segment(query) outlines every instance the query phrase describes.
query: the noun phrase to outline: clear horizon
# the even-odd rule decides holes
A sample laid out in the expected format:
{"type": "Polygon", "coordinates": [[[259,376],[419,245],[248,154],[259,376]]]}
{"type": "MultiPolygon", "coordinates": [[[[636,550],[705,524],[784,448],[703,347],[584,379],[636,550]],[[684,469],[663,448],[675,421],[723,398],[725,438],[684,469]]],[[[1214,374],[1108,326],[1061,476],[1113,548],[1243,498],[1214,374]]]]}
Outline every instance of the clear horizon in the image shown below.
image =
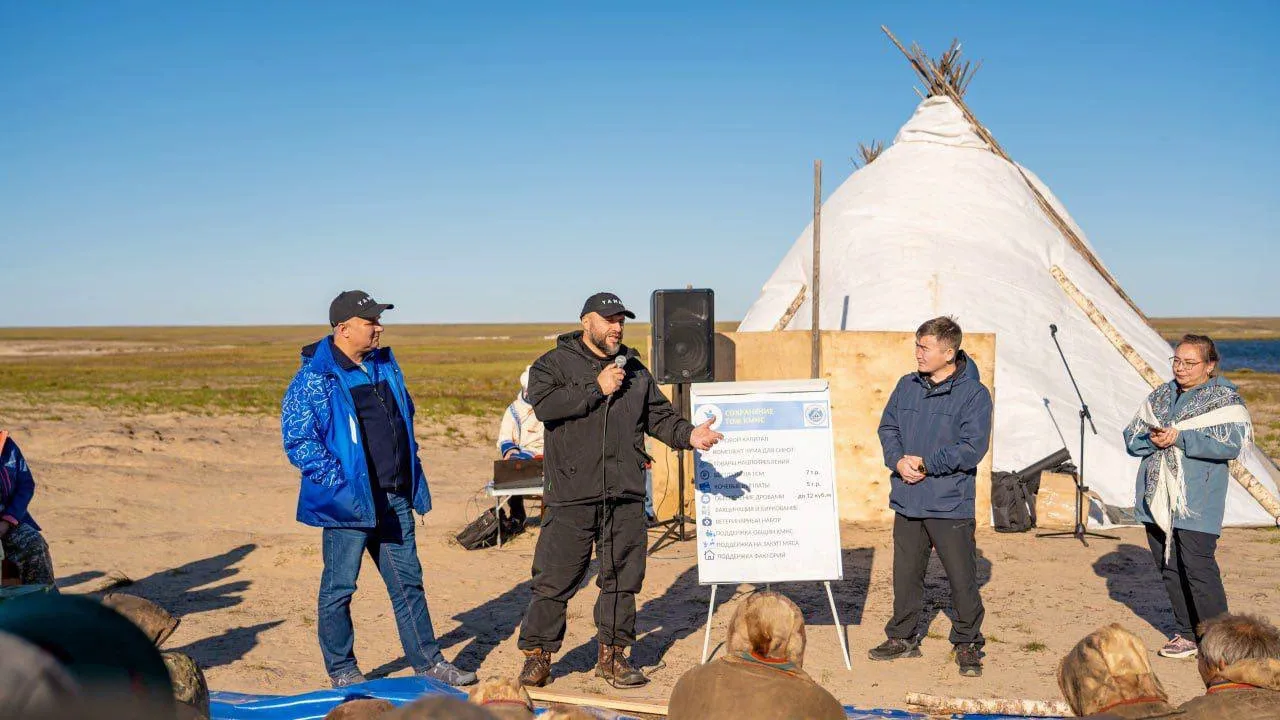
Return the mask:
{"type": "Polygon", "coordinates": [[[958,36],[969,59],[985,61],[969,89],[968,103],[1015,160],[1033,170],[1060,198],[1119,282],[1151,317],[1270,317],[1280,314],[1280,186],[1273,178],[1280,147],[1280,107],[1268,51],[1280,24],[1280,5],[1263,2],[1205,5],[1177,2],[1141,7],[1064,3],[1024,6],[820,2],[801,11],[771,3],[622,5],[497,3],[477,8],[430,3],[359,7],[332,1],[179,5],[150,1],[127,3],[8,4],[0,13],[0,158],[0,231],[9,327],[323,325],[328,302],[339,290],[358,287],[397,305],[396,324],[514,324],[571,322],[585,296],[608,287],[646,316],[650,290],[691,284],[717,290],[717,316],[740,318],[810,218],[812,161],[822,158],[827,196],[849,176],[858,143],[891,139],[917,105],[911,68],[878,30],[881,23],[936,55],[958,36]]]}

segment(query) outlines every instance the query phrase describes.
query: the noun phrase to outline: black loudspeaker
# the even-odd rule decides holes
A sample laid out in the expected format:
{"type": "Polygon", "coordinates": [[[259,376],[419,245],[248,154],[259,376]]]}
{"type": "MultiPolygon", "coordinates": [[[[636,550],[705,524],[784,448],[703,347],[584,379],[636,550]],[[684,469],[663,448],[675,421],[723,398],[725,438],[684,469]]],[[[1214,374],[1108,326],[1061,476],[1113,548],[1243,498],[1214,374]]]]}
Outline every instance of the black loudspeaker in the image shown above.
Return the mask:
{"type": "Polygon", "coordinates": [[[655,290],[651,296],[652,350],[652,374],[660,384],[710,382],[714,380],[714,292],[709,289],[689,289],[685,290],[655,290]]]}

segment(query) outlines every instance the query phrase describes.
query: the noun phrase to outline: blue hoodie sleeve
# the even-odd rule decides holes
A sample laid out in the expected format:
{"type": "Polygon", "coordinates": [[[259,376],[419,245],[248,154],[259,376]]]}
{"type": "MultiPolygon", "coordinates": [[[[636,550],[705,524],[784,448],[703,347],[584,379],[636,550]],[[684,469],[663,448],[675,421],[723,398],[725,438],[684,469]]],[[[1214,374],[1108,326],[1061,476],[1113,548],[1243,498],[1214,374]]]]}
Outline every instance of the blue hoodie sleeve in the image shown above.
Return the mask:
{"type": "Polygon", "coordinates": [[[326,431],[332,419],[332,411],[328,402],[328,389],[324,375],[303,371],[298,373],[290,384],[282,403],[281,422],[282,435],[285,452],[291,463],[301,471],[303,480],[330,486],[335,485],[341,478],[341,467],[338,458],[329,450],[324,441],[326,431]]]}
{"type": "Polygon", "coordinates": [[[1180,430],[1174,444],[1181,448],[1188,458],[1216,461],[1229,461],[1237,458],[1242,450],[1243,440],[1242,425],[1233,424],[1225,442],[1221,442],[1200,430],[1180,430]]]}
{"type": "Polygon", "coordinates": [[[1151,441],[1149,432],[1138,433],[1134,432],[1132,428],[1127,427],[1123,432],[1127,450],[1130,455],[1137,457],[1145,457],[1155,453],[1157,449],[1151,441]]]}
{"type": "Polygon", "coordinates": [[[975,468],[988,451],[992,420],[992,404],[990,395],[986,388],[981,386],[960,408],[958,414],[958,442],[939,448],[924,459],[926,474],[934,476],[945,475],[975,468]]]}
{"type": "Polygon", "coordinates": [[[29,504],[34,494],[34,478],[16,442],[9,438],[0,450],[0,471],[7,475],[5,484],[11,487],[11,494],[4,498],[3,515],[8,516],[20,521],[27,515],[29,504]]]}
{"type": "Polygon", "coordinates": [[[900,381],[892,392],[884,409],[878,430],[878,434],[882,447],[885,465],[895,473],[897,464],[905,454],[903,448],[900,427],[896,414],[900,389],[902,385],[900,381]]]}

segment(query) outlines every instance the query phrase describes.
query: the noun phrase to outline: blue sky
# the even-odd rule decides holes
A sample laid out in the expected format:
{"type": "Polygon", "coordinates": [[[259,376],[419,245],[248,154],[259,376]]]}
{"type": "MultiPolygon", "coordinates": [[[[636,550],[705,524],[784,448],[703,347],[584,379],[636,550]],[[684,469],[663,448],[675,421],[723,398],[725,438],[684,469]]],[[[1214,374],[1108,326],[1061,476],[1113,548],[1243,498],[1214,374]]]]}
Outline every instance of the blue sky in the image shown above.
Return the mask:
{"type": "Polygon", "coordinates": [[[1150,315],[1280,315],[1276,270],[1280,263],[1280,95],[1271,52],[1280,29],[1280,3],[735,3],[544,3],[276,2],[11,2],[0,5],[0,271],[6,301],[5,325],[323,323],[328,301],[340,288],[360,287],[397,304],[396,322],[514,322],[571,320],[587,293],[609,287],[642,308],[653,288],[693,285],[715,288],[719,318],[739,318],[810,217],[812,160],[823,159],[827,193],[847,177],[857,142],[891,138],[916,105],[910,68],[879,32],[881,22],[935,53],[958,35],[970,57],[986,61],[969,91],[968,102],[1015,159],[1037,172],[1065,203],[1117,277],[1150,315]]]}

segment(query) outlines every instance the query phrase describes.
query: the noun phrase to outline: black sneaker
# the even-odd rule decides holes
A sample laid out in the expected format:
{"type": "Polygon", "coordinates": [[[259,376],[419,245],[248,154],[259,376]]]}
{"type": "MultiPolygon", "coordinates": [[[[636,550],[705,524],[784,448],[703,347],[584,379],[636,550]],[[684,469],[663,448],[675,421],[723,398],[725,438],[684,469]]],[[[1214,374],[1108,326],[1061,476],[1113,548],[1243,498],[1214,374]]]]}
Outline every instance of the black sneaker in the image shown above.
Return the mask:
{"type": "Polygon", "coordinates": [[[889,661],[904,658],[920,657],[921,654],[918,643],[903,639],[895,638],[890,638],[881,644],[869,650],[867,654],[872,661],[889,661]]]}
{"type": "Polygon", "coordinates": [[[959,668],[960,675],[966,677],[980,677],[982,673],[982,663],[981,659],[982,653],[978,645],[973,643],[955,644],[954,651],[955,658],[959,668]]]}
{"type": "Polygon", "coordinates": [[[331,676],[331,686],[335,689],[339,689],[366,682],[366,677],[357,669],[335,676],[331,676]]]}

